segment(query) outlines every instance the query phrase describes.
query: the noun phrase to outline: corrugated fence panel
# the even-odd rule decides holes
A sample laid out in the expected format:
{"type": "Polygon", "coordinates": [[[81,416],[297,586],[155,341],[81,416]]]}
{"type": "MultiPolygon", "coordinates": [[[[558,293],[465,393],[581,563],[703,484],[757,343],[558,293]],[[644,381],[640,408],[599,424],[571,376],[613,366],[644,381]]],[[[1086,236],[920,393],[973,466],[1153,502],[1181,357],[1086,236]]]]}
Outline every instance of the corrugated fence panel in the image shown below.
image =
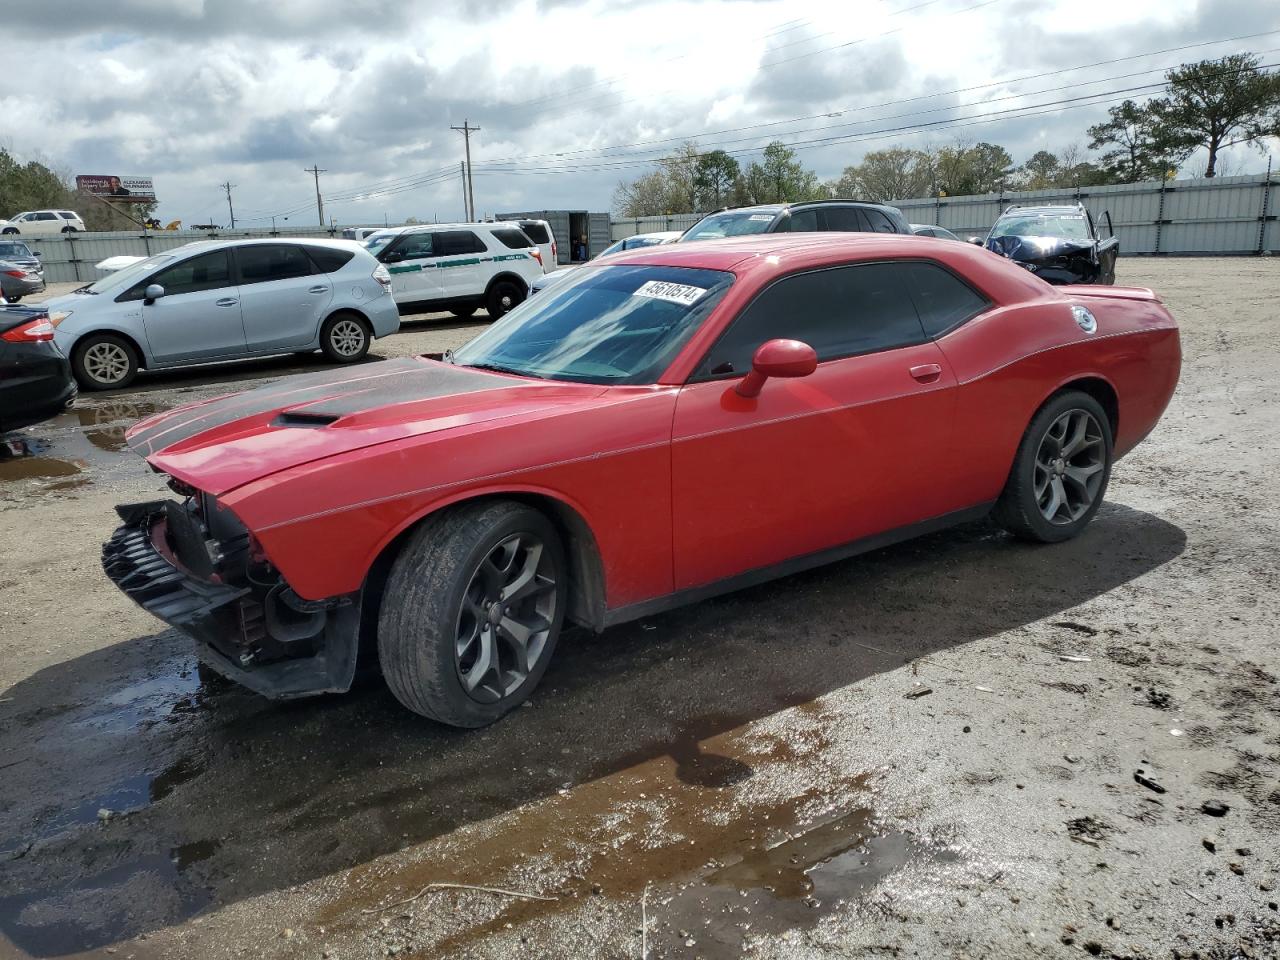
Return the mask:
{"type": "MultiPolygon", "coordinates": [[[[1256,254],[1260,252],[1280,252],[1280,178],[1274,175],[1212,178],[1100,186],[1079,189],[1009,192],[999,195],[914,198],[892,201],[912,223],[940,225],[962,237],[985,235],[1001,212],[1012,204],[1029,205],[1084,202],[1105,236],[1109,215],[1123,254],[1256,254]]],[[[654,231],[688,228],[701,214],[676,215],[613,220],[613,239],[654,231]]]]}
{"type": "Polygon", "coordinates": [[[103,276],[93,265],[107,258],[117,256],[150,256],[193,242],[210,239],[251,237],[258,238],[280,237],[341,238],[341,231],[332,232],[318,228],[298,228],[276,231],[224,231],[88,232],[43,237],[19,236],[31,249],[41,254],[47,282],[90,282],[103,276]]]}

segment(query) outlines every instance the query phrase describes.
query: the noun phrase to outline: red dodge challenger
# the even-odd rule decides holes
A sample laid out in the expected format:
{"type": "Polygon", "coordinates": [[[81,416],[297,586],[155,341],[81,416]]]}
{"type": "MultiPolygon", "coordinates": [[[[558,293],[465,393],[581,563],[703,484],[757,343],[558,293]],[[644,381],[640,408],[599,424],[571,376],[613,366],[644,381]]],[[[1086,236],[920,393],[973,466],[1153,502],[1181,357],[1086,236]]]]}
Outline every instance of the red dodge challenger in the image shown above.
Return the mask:
{"type": "Polygon", "coordinates": [[[348,689],[361,644],[375,644],[387,685],[407,708],[445,723],[472,728],[492,722],[526,699],[544,673],[566,619],[596,630],[988,514],[1017,536],[1052,543],[1078,535],[1103,501],[1112,464],[1151,432],[1174,392],[1180,369],[1179,330],[1160,300],[1145,288],[1049,285],[1005,259],[971,246],[919,237],[825,234],[765,236],[653,247],[607,257],[523,304],[461,349],[440,359],[405,358],[280,383],[178,409],[137,423],[128,439],[182,498],[119,507],[123,524],[103,549],[106,573],[147,611],[194,636],[204,662],[267,697],[294,697],[348,689]]]}

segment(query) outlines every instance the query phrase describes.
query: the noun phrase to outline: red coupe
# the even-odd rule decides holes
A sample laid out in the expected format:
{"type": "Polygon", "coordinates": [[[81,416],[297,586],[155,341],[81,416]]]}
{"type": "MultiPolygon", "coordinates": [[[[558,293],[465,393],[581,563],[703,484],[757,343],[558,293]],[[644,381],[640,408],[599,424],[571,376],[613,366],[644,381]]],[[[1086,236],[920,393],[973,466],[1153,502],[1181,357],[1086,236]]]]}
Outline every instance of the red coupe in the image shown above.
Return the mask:
{"type": "Polygon", "coordinates": [[[526,699],[545,671],[566,618],[596,630],[990,513],[1016,536],[1052,543],[1078,535],[1100,506],[1113,463],[1151,431],[1174,393],[1181,364],[1175,320],[1148,289],[1049,285],[1013,262],[971,246],[905,235],[786,234],[653,247],[608,257],[530,300],[452,355],[387,361],[329,374],[299,377],[154,416],[133,427],[128,440],[183,498],[118,507],[123,523],[103,550],[107,574],[147,610],[196,637],[204,661],[268,697],[292,697],[348,689],[361,644],[375,644],[387,684],[407,708],[467,728],[490,723],[526,699]]]}

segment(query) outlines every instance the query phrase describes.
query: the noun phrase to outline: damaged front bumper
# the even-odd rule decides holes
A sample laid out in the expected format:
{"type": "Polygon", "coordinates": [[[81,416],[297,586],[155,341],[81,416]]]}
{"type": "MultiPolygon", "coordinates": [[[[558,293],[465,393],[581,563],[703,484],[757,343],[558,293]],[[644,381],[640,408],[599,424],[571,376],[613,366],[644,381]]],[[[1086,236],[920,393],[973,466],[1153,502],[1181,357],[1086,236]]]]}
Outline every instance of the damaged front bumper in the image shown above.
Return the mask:
{"type": "Polygon", "coordinates": [[[297,597],[285,581],[267,565],[250,576],[246,531],[238,544],[224,544],[210,537],[196,510],[170,499],[116,507],[123,523],[103,546],[103,567],[109,578],[144,609],[195,639],[200,659],[218,672],[265,697],[284,699],[348,690],[354,677],[359,641],[360,613],[359,595],[312,603],[297,597]]]}

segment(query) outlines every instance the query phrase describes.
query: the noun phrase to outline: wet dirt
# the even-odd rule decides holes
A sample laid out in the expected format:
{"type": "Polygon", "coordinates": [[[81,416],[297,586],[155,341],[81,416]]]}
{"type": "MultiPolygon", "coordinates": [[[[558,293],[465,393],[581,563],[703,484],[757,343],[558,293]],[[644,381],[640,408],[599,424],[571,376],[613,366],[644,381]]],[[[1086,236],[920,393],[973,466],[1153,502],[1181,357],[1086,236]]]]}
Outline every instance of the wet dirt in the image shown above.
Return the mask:
{"type": "MultiPolygon", "coordinates": [[[[159,483],[135,458],[98,446],[86,433],[126,419],[68,424],[33,435],[80,473],[0,480],[0,957],[272,957],[640,957],[766,957],[787,960],[860,956],[1131,957],[1280,955],[1275,888],[1280,882],[1280,661],[1273,635],[1280,608],[1280,413],[1269,380],[1280,357],[1280,263],[1241,260],[1130,261],[1125,281],[1159,287],[1182,322],[1187,361],[1178,398],[1155,434],[1116,468],[1108,503],[1081,539],[1046,549],[1017,544],[985,524],[970,525],[594,636],[568,633],[533,703],[495,727],[470,733],[439,728],[403,711],[371,673],[347,696],[276,705],[199,675],[187,641],[129,605],[100,575],[96,552],[113,525],[112,504],[147,496],[159,483]],[[484,886],[555,899],[535,900],[472,889],[426,889],[442,882],[484,886]],[[47,485],[87,478],[68,495],[47,485]],[[1210,799],[1226,804],[1222,817],[1202,812],[1210,799]]],[[[138,398],[168,405],[201,398],[204,389],[180,380],[138,398]]],[[[407,334],[404,350],[456,346],[438,338],[407,334]]]]}

